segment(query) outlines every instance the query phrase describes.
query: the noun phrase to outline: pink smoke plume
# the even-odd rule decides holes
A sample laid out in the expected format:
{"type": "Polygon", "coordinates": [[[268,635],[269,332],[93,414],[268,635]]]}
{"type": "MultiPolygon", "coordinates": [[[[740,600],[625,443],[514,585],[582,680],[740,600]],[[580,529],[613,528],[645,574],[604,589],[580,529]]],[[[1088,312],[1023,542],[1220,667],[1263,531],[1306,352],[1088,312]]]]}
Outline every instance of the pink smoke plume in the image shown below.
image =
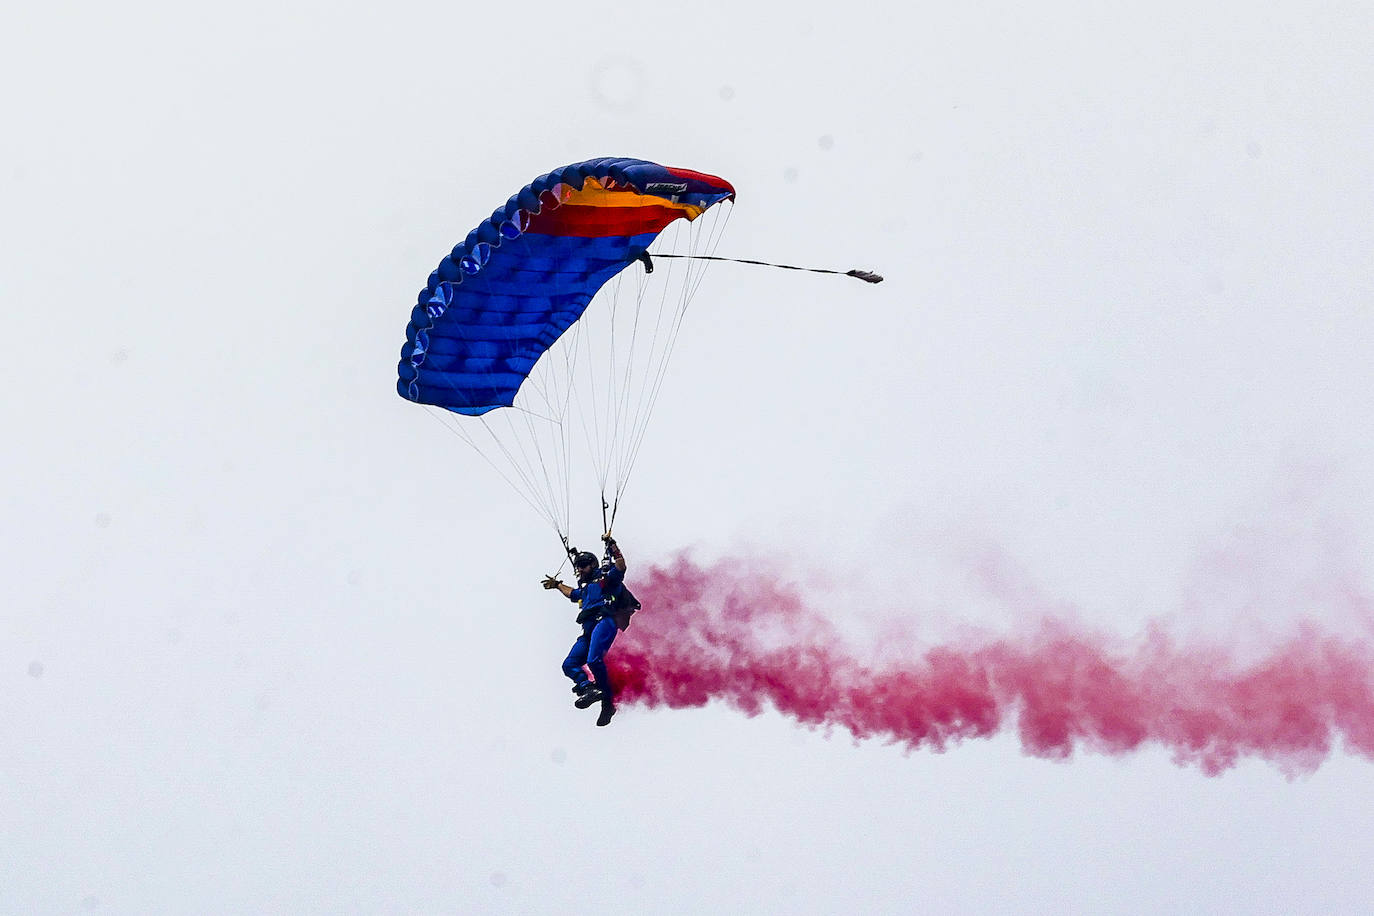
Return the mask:
{"type": "MultiPolygon", "coordinates": [[[[610,652],[611,671],[623,703],[684,709],[719,701],[753,716],[769,706],[809,727],[845,729],[857,739],[882,739],[916,749],[942,750],[961,739],[987,737],[1014,726],[1028,755],[1067,759],[1077,748],[1118,755],[1151,744],[1168,748],[1180,764],[1194,764],[1211,776],[1247,757],[1266,759],[1289,775],[1315,770],[1341,740],[1350,752],[1374,758],[1374,645],[1305,628],[1257,659],[1241,662],[1234,653],[1218,646],[1183,648],[1157,629],[1131,648],[1063,621],[1045,620],[1033,636],[914,648],[896,661],[863,660],[839,638],[832,616],[813,609],[779,578],[727,562],[704,568],[683,557],[669,565],[655,567],[632,584],[645,607],[610,652]]],[[[885,645],[882,657],[892,659],[892,645],[885,645]]]]}

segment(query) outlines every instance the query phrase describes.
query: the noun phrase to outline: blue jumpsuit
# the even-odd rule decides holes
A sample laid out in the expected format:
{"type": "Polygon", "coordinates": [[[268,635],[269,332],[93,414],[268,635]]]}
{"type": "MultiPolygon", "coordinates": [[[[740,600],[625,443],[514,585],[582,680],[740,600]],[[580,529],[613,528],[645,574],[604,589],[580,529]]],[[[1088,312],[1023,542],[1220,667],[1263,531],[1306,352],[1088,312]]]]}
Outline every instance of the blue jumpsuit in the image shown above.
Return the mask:
{"type": "Polygon", "coordinates": [[[562,666],[564,673],[579,687],[588,681],[584,666],[591,671],[597,687],[610,697],[613,693],[604,659],[618,632],[613,617],[602,615],[610,612],[606,597],[618,595],[625,573],[613,565],[609,570],[603,571],[598,579],[571,591],[568,599],[580,603],[581,609],[577,619],[583,626],[583,633],[573,645],[562,666]]]}

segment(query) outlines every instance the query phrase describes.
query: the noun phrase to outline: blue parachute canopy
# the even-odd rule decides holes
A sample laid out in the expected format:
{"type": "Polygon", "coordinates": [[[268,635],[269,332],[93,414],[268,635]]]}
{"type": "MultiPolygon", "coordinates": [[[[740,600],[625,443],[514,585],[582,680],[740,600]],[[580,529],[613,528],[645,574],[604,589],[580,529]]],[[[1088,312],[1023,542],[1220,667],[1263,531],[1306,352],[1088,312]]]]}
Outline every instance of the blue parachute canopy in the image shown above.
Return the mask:
{"type": "Polygon", "coordinates": [[[694,219],[718,202],[734,198],[734,187],[720,178],[684,169],[664,167],[644,160],[605,158],[565,166],[534,180],[482,223],[438,265],[413,309],[398,367],[398,393],[406,399],[474,416],[509,405],[542,354],[579,318],[600,288],[648,249],[660,232],[677,218],[694,219]]]}

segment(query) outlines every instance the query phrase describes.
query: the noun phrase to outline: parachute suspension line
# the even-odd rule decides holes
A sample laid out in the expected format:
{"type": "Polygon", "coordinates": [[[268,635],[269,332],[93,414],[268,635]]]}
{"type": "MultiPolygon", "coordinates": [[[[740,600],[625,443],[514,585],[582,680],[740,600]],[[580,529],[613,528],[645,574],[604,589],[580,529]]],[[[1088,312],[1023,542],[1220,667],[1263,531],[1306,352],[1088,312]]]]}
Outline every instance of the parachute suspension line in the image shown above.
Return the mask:
{"type": "MultiPolygon", "coordinates": [[[[613,437],[614,489],[614,502],[609,520],[604,528],[608,534],[613,528],[623,479],[622,455],[623,430],[628,409],[631,383],[634,372],[634,355],[638,334],[639,320],[643,304],[645,287],[643,279],[636,279],[634,318],[631,330],[629,351],[625,360],[625,369],[616,401],[613,421],[615,432],[613,437]]],[[[607,507],[604,486],[602,497],[603,507],[603,517],[607,507]]],[[[607,473],[611,470],[612,456],[607,457],[607,473]]]]}
{"type": "MultiPolygon", "coordinates": [[[[568,404],[572,385],[560,386],[561,379],[571,379],[577,356],[576,347],[559,348],[564,367],[563,372],[554,371],[551,359],[544,371],[548,377],[548,387],[559,403],[556,448],[551,473],[554,500],[562,493],[563,517],[571,525],[571,432],[566,422],[568,404]]],[[[574,325],[571,343],[575,344],[581,332],[580,325],[574,325]]]]}
{"type": "Polygon", "coordinates": [[[604,455],[605,448],[604,437],[609,431],[602,431],[601,416],[598,394],[598,369],[596,355],[593,350],[595,332],[593,315],[590,320],[586,317],[578,323],[579,338],[587,382],[586,386],[591,402],[590,407],[580,395],[581,386],[572,386],[576,393],[574,400],[593,468],[596,469],[598,488],[603,491],[605,486],[604,455]]]}
{"type": "MultiPolygon", "coordinates": [[[[571,430],[566,422],[572,393],[572,387],[569,383],[561,394],[560,422],[559,426],[563,456],[563,465],[562,469],[563,483],[562,487],[564,507],[564,515],[571,527],[572,509],[572,467],[571,430]]],[[[567,373],[560,377],[571,381],[575,353],[570,353],[566,347],[561,353],[567,373]]]]}
{"type": "Polygon", "coordinates": [[[608,365],[608,373],[611,379],[609,390],[613,395],[607,422],[611,430],[601,467],[603,530],[609,533],[614,525],[614,511],[607,520],[606,483],[614,473],[614,490],[618,495],[620,477],[619,456],[629,396],[634,377],[639,324],[644,300],[645,280],[632,264],[616,276],[610,333],[611,358],[608,365]],[[634,296],[633,306],[629,308],[630,322],[628,346],[622,348],[619,330],[620,314],[625,308],[620,299],[626,271],[635,271],[633,284],[634,296]],[[623,370],[616,379],[617,367],[622,365],[623,370]]]}
{"type": "MultiPolygon", "coordinates": [[[[544,514],[550,519],[556,530],[562,532],[567,522],[560,523],[556,510],[557,502],[551,498],[545,464],[540,461],[540,469],[546,472],[542,475],[544,495],[540,496],[540,479],[536,476],[534,463],[530,458],[525,444],[517,434],[510,436],[519,450],[520,456],[519,460],[493,428],[486,415],[482,415],[479,419],[484,430],[509,463],[518,473],[534,499],[545,507],[544,514]]],[[[506,426],[513,434],[515,430],[514,420],[505,416],[506,426]]],[[[525,417],[527,426],[531,425],[528,417],[525,417]]]]}
{"type": "Polygon", "coordinates": [[[858,269],[853,269],[846,271],[772,263],[755,260],[724,257],[708,255],[701,255],[661,254],[654,257],[691,259],[721,261],[824,274],[839,275],[853,277],[874,284],[882,282],[885,277],[869,271],[858,269]]]}
{"type": "MultiPolygon", "coordinates": [[[[703,279],[709,263],[703,263],[693,283],[689,268],[688,280],[684,285],[668,345],[665,349],[652,385],[648,404],[643,414],[643,423],[638,425],[637,434],[631,437],[624,473],[619,482],[616,495],[616,505],[627,486],[629,476],[636,462],[646,434],[648,420],[657,401],[686,311],[696,291],[703,279]]],[[[713,251],[722,237],[733,211],[733,206],[721,216],[718,210],[712,211],[715,216],[710,225],[705,247],[708,252],[713,251]]],[[[690,248],[695,253],[701,234],[701,227],[693,226],[694,233],[690,248]]],[[[707,256],[704,260],[708,261],[712,258],[707,256]]]]}
{"type": "MultiPolygon", "coordinates": [[[[700,279],[689,264],[684,279],[678,280],[671,268],[650,278],[629,264],[633,279],[621,271],[599,293],[575,328],[586,325],[577,349],[578,357],[588,364],[576,373],[584,379],[588,391],[573,385],[578,425],[582,426],[599,489],[606,528],[613,527],[632,466],[644,437],[655,391],[661,388],[670,348],[680,330],[683,308],[700,279]],[[647,310],[651,300],[657,308],[651,325],[647,310]],[[670,297],[669,290],[679,290],[680,296],[670,297]],[[663,282],[657,291],[650,284],[663,282]]],[[[714,219],[689,222],[690,250],[699,250],[702,226],[709,224],[714,232],[720,229],[719,211],[711,211],[714,219]]],[[[674,225],[679,249],[683,248],[683,224],[674,225]]]]}
{"type": "MultiPolygon", "coordinates": [[[[624,361],[624,371],[618,387],[614,418],[616,431],[613,441],[614,447],[612,456],[608,456],[608,465],[614,464],[616,503],[620,489],[620,483],[623,478],[623,444],[627,435],[625,431],[627,426],[632,433],[637,417],[630,410],[632,393],[636,384],[637,362],[640,358],[641,327],[650,283],[646,262],[646,271],[637,270],[633,263],[629,269],[634,272],[634,303],[631,312],[632,320],[630,324],[628,348],[624,361]]],[[[643,359],[646,365],[653,359],[652,344],[643,359]]]]}
{"type": "MultiPolygon", "coordinates": [[[[697,281],[692,290],[691,295],[695,296],[696,290],[704,278],[711,259],[715,258],[715,251],[724,235],[724,232],[733,213],[733,202],[723,216],[719,216],[713,221],[705,246],[707,250],[703,258],[708,263],[703,263],[697,277],[697,281]]],[[[694,248],[694,253],[698,250],[694,248]]]]}
{"type": "MultiPolygon", "coordinates": [[[[572,451],[569,447],[569,431],[565,425],[566,409],[566,398],[559,390],[559,374],[549,368],[542,371],[547,377],[547,390],[558,400],[563,401],[562,408],[557,410],[558,419],[550,445],[551,456],[546,457],[540,448],[540,460],[544,467],[550,499],[555,505],[563,504],[563,517],[566,527],[572,525],[572,507],[569,495],[572,484],[572,451]]],[[[539,445],[539,435],[529,423],[529,432],[534,444],[539,445]]],[[[566,352],[563,356],[566,365],[568,358],[566,352]]]]}
{"type": "MultiPolygon", "coordinates": [[[[572,424],[567,422],[575,413],[595,468],[606,464],[602,456],[606,450],[597,381],[598,363],[594,349],[596,342],[596,312],[591,310],[592,303],[606,291],[602,292],[583,305],[582,317],[571,325],[537,365],[541,366],[552,360],[554,350],[558,350],[562,363],[562,373],[550,368],[550,377],[564,383],[560,416],[562,472],[561,481],[565,514],[570,528],[574,498],[572,472],[572,424]],[[586,374],[592,404],[587,405],[577,379],[580,374],[586,374]]],[[[605,473],[599,476],[600,487],[605,488],[605,473]]],[[[555,285],[561,282],[561,274],[553,273],[555,285]]]]}
{"type": "MultiPolygon", "coordinates": [[[[609,333],[610,358],[608,362],[608,372],[613,377],[608,390],[613,396],[607,421],[610,432],[604,456],[598,456],[598,467],[600,474],[603,530],[609,533],[613,528],[618,499],[620,476],[620,444],[623,440],[622,431],[635,372],[636,345],[646,286],[645,277],[636,271],[634,285],[634,304],[630,311],[629,343],[622,358],[619,328],[622,308],[621,295],[625,271],[621,271],[615,278],[610,308],[611,318],[609,333]],[[608,505],[606,498],[606,485],[614,470],[616,496],[614,507],[608,505]],[[618,365],[624,365],[619,379],[613,378],[618,365]],[[606,508],[613,508],[610,517],[606,517],[606,508]]],[[[626,270],[634,270],[633,264],[626,270]]]]}
{"type": "MultiPolygon", "coordinates": [[[[624,474],[623,463],[624,442],[632,433],[637,416],[631,411],[631,401],[635,389],[641,388],[654,352],[654,347],[651,341],[643,372],[637,372],[640,348],[641,327],[645,319],[644,313],[647,287],[645,278],[636,271],[634,308],[630,311],[629,343],[624,355],[622,377],[611,385],[616,397],[609,419],[614,431],[605,466],[607,475],[613,475],[613,491],[616,495],[617,506],[624,474]]],[[[661,306],[658,321],[661,322],[661,306]]]]}
{"type": "MultiPolygon", "coordinates": [[[[538,514],[546,519],[560,534],[567,525],[566,521],[560,523],[556,510],[557,500],[541,499],[528,456],[524,455],[525,465],[521,464],[491,428],[486,416],[478,417],[494,444],[504,457],[518,479],[518,483],[503,471],[486,451],[466,429],[462,429],[451,419],[439,421],[475,450],[538,514]]],[[[521,447],[523,454],[523,446],[518,437],[513,437],[521,447]]],[[[450,389],[457,391],[457,387],[448,382],[450,389]]],[[[530,419],[526,416],[526,424],[532,426],[530,419]]],[[[495,374],[487,370],[488,377],[495,374]]],[[[438,420],[440,415],[431,413],[438,420]]]]}
{"type": "MultiPolygon", "coordinates": [[[[642,273],[636,271],[636,292],[635,319],[631,335],[631,352],[637,348],[640,338],[641,319],[654,282],[660,283],[660,288],[652,338],[645,357],[640,400],[632,407],[631,403],[632,395],[631,374],[634,368],[633,360],[627,360],[625,381],[621,388],[622,396],[618,405],[620,426],[629,430],[616,438],[616,484],[611,515],[612,527],[631,469],[631,444],[648,419],[643,410],[643,395],[654,372],[655,356],[660,352],[657,346],[658,332],[661,327],[669,290],[673,287],[671,268],[656,281],[651,279],[652,263],[647,252],[642,257],[645,269],[642,273]]],[[[675,239],[681,236],[681,224],[674,226],[675,239]]]]}
{"type": "MultiPolygon", "coordinates": [[[[558,523],[546,507],[541,506],[531,495],[534,491],[530,488],[528,482],[517,483],[480,447],[467,431],[460,428],[450,420],[445,418],[450,412],[430,405],[421,405],[427,408],[426,412],[452,434],[468,444],[537,514],[559,530],[558,523]]],[[[517,474],[520,469],[515,467],[517,474]]]]}
{"type": "Polygon", "coordinates": [[[623,283],[624,269],[616,274],[610,290],[610,301],[608,305],[608,330],[606,336],[607,353],[604,366],[606,403],[605,408],[605,439],[598,442],[599,450],[597,462],[602,509],[603,527],[605,522],[605,499],[604,495],[610,472],[610,458],[619,435],[618,414],[616,408],[617,396],[617,352],[616,329],[619,322],[620,308],[620,293],[623,283]]]}
{"type": "MultiPolygon", "coordinates": [[[[556,418],[548,455],[539,449],[540,459],[545,471],[549,497],[554,505],[562,505],[563,531],[570,531],[573,499],[572,460],[572,430],[568,420],[578,387],[575,382],[580,362],[593,366],[590,345],[591,333],[583,327],[584,322],[579,320],[572,324],[536,365],[536,371],[526,380],[535,382],[535,389],[552,407],[556,418]]],[[[562,276],[555,272],[553,276],[557,293],[566,291],[557,288],[562,276]]],[[[531,439],[538,446],[538,431],[530,427],[531,439]]],[[[588,435],[588,442],[593,444],[598,437],[588,435]]],[[[588,431],[583,419],[584,435],[588,431]]],[[[523,238],[521,243],[528,245],[528,240],[523,238]]]]}
{"type": "MultiPolygon", "coordinates": [[[[689,261],[685,266],[680,286],[673,283],[662,284],[649,348],[651,354],[657,354],[657,363],[651,358],[646,368],[645,386],[638,394],[638,401],[634,410],[631,434],[627,437],[625,463],[629,457],[629,446],[638,436],[639,431],[647,425],[651,392],[663,374],[675,336],[673,331],[681,319],[682,304],[689,294],[691,283],[691,266],[689,261]],[[674,289],[678,290],[677,301],[671,301],[668,294],[674,289]],[[667,342],[660,347],[659,342],[661,337],[667,342]]],[[[674,228],[674,244],[684,246],[688,252],[694,251],[700,228],[698,224],[678,222],[674,228]]]]}
{"type": "MultiPolygon", "coordinates": [[[[568,525],[567,517],[559,518],[557,510],[559,502],[554,489],[555,475],[545,454],[541,431],[536,429],[532,412],[518,408],[513,414],[505,410],[502,417],[513,434],[511,438],[518,447],[525,466],[528,470],[526,477],[535,491],[539,492],[541,480],[536,479],[535,468],[537,462],[542,480],[542,496],[540,501],[548,507],[548,514],[554,521],[554,527],[562,534],[568,525]],[[516,422],[524,423],[525,436],[515,434],[516,422]],[[530,445],[527,449],[526,437],[530,445]],[[532,449],[534,458],[529,455],[532,449]]],[[[506,454],[510,454],[492,427],[487,414],[479,418],[493,441],[499,445],[506,454]]],[[[481,278],[491,293],[489,275],[482,273],[481,278]]],[[[494,378],[496,374],[493,367],[486,370],[488,378],[494,378]]],[[[557,428],[560,421],[543,418],[557,428]]],[[[547,444],[551,449],[557,442],[551,442],[547,444]]],[[[527,254],[529,250],[527,240],[525,245],[527,254]]]]}
{"type": "MultiPolygon", "coordinates": [[[[521,389],[522,400],[535,396],[543,403],[543,411],[530,410],[530,406],[515,405],[477,417],[491,442],[485,445],[476,440],[468,430],[471,424],[460,424],[451,417],[443,424],[466,442],[541,516],[553,526],[562,539],[566,538],[571,522],[571,451],[566,420],[569,389],[560,384],[560,374],[550,361],[540,361],[521,389]],[[492,456],[497,452],[511,472],[506,472],[492,456]],[[493,423],[507,432],[499,434],[493,423]]],[[[575,364],[576,350],[560,354],[568,370],[561,376],[571,379],[571,366],[575,364]]],[[[490,282],[486,274],[468,281],[490,282]]],[[[573,337],[578,338],[581,327],[575,323],[573,337]]],[[[530,253],[528,240],[522,239],[519,244],[526,246],[526,254],[530,253]]],[[[488,379],[496,376],[495,369],[486,369],[488,379]]]]}
{"type": "MultiPolygon", "coordinates": [[[[635,293],[635,303],[630,338],[630,354],[626,361],[625,376],[620,387],[620,396],[617,400],[615,450],[615,500],[618,508],[619,497],[623,489],[623,483],[626,472],[624,465],[624,442],[632,437],[639,420],[638,410],[631,412],[632,378],[635,369],[634,356],[639,341],[641,321],[649,287],[648,274],[636,274],[635,293]],[[628,421],[629,433],[622,433],[622,429],[628,421]]],[[[664,302],[671,282],[667,277],[661,281],[663,292],[659,299],[658,312],[655,321],[655,334],[650,343],[645,361],[644,379],[648,378],[655,350],[658,326],[661,322],[664,302]]]]}
{"type": "Polygon", "coordinates": [[[558,444],[562,459],[559,468],[559,490],[562,494],[564,517],[571,525],[572,509],[572,435],[571,426],[567,421],[575,387],[573,383],[580,354],[579,345],[583,337],[582,322],[577,322],[565,333],[564,338],[548,351],[535,368],[547,376],[547,387],[552,392],[557,403],[558,428],[559,434],[558,444]],[[561,369],[556,362],[561,360],[561,369]]]}
{"type": "MultiPolygon", "coordinates": [[[[502,416],[512,434],[511,438],[517,445],[529,471],[530,479],[534,478],[535,462],[529,457],[532,449],[537,460],[543,487],[543,497],[549,507],[550,514],[557,519],[555,527],[562,536],[567,526],[567,519],[558,517],[557,509],[559,502],[555,493],[553,474],[541,443],[541,434],[535,425],[534,419],[528,411],[520,410],[513,414],[508,407],[502,416]],[[516,433],[516,424],[522,420],[524,425],[525,437],[516,433]],[[531,448],[526,448],[525,440],[527,436],[531,448]]],[[[531,390],[543,400],[546,408],[551,407],[550,400],[544,387],[537,383],[531,390]]],[[[487,421],[487,414],[480,418],[495,442],[500,440],[487,421]]],[[[558,418],[544,418],[556,429],[559,424],[558,418]]],[[[489,274],[483,273],[481,277],[490,290],[489,274]]],[[[494,378],[496,371],[492,368],[487,370],[488,376],[494,378]]],[[[527,255],[530,251],[527,240],[522,240],[527,255]]],[[[555,442],[550,442],[551,449],[555,442]]]]}
{"type": "MultiPolygon", "coordinates": [[[[687,277],[684,282],[680,301],[672,323],[668,345],[664,349],[663,356],[651,386],[648,404],[644,411],[644,421],[629,444],[630,450],[627,462],[626,478],[635,463],[647,429],[648,418],[652,413],[666,375],[669,361],[675,349],[676,342],[687,310],[705,271],[705,264],[693,283],[689,264],[687,277]]],[[[690,248],[695,252],[700,239],[700,227],[692,226],[694,231],[690,248]]],[[[717,218],[712,225],[712,233],[707,235],[710,246],[717,225],[723,226],[723,220],[717,218]]],[[[622,492],[628,480],[622,482],[622,492]]],[[[728,210],[725,219],[730,215],[728,210]]]]}
{"type": "MultiPolygon", "coordinates": [[[[674,285],[671,268],[659,277],[660,287],[652,330],[645,332],[649,338],[641,379],[633,392],[629,381],[631,373],[636,367],[634,359],[626,360],[626,377],[617,406],[617,423],[614,502],[610,519],[612,527],[632,468],[633,443],[640,438],[647,427],[650,394],[668,356],[673,336],[670,332],[677,316],[667,322],[669,331],[665,332],[665,317],[667,313],[668,293],[674,285]]],[[[632,353],[638,347],[646,300],[650,289],[646,263],[645,275],[637,274],[635,322],[632,328],[631,341],[632,353]]],[[[683,227],[678,223],[674,228],[674,246],[679,245],[683,227]]],[[[684,292],[689,284],[683,283],[684,292]]]]}
{"type": "MultiPolygon", "coordinates": [[[[558,430],[559,470],[559,491],[562,495],[563,517],[570,533],[572,516],[572,461],[571,432],[567,423],[569,407],[574,389],[573,381],[579,355],[577,345],[583,336],[581,322],[574,322],[570,329],[572,333],[565,346],[552,348],[558,350],[557,358],[562,359],[562,370],[557,372],[552,359],[541,359],[536,364],[536,368],[543,366],[551,388],[560,402],[558,430]]],[[[555,272],[553,276],[555,284],[562,283],[561,274],[555,272]]],[[[529,246],[529,239],[522,236],[522,242],[529,246]]],[[[545,357],[552,355],[546,352],[545,357]]]]}
{"type": "MultiPolygon", "coordinates": [[[[514,405],[504,410],[520,412],[525,422],[524,433],[528,438],[538,458],[542,470],[547,497],[555,510],[562,508],[560,518],[563,524],[559,533],[566,531],[568,520],[567,511],[560,498],[564,450],[561,445],[563,425],[563,416],[558,404],[559,395],[556,375],[544,368],[536,367],[527,378],[521,388],[522,393],[527,389],[543,401],[549,416],[534,416],[531,411],[514,405]],[[547,421],[542,427],[536,425],[535,419],[547,421]]],[[[513,428],[515,415],[510,413],[513,428]]]]}
{"type": "MultiPolygon", "coordinates": [[[[545,457],[545,450],[542,446],[540,433],[536,430],[530,413],[517,411],[517,418],[524,421],[530,443],[543,474],[543,487],[550,506],[556,507],[559,501],[554,490],[554,481],[549,462],[545,457]]],[[[521,453],[532,471],[535,463],[530,460],[524,444],[519,437],[515,437],[520,446],[521,453]]],[[[490,431],[490,427],[483,415],[483,424],[490,431]]],[[[510,418],[513,424],[516,418],[510,418]]],[[[550,449],[554,444],[550,443],[550,449]]],[[[491,433],[494,439],[495,434],[491,433]]]]}
{"type": "MultiPolygon", "coordinates": [[[[630,416],[630,430],[620,442],[618,461],[617,497],[623,492],[629,470],[627,466],[631,450],[630,445],[639,435],[641,428],[647,425],[647,413],[648,397],[666,359],[672,337],[664,332],[664,317],[668,310],[668,292],[674,288],[673,272],[671,264],[660,286],[660,292],[649,342],[643,382],[637,393],[633,408],[629,409],[629,391],[626,392],[627,410],[630,416]],[[661,336],[670,342],[660,347],[659,342],[661,336]],[[659,362],[655,366],[656,355],[659,362]]],[[[674,224],[674,247],[680,247],[683,235],[683,226],[680,222],[674,224]]],[[[690,223],[687,232],[687,250],[692,250],[692,233],[690,223]]],[[[684,295],[689,285],[690,270],[681,287],[684,295]]]]}

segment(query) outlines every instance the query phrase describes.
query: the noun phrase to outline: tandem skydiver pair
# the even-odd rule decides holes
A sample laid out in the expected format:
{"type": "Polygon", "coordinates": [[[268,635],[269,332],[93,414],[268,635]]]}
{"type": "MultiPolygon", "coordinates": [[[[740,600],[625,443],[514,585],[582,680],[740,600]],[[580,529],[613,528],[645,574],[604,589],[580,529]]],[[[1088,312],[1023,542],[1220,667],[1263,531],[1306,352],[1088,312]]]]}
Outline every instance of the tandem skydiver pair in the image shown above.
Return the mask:
{"type": "Polygon", "coordinates": [[[545,589],[555,589],[580,606],[576,621],[582,628],[582,634],[574,643],[562,666],[563,673],[572,681],[576,707],[584,709],[600,702],[601,708],[596,725],[606,726],[615,714],[614,691],[604,658],[619,632],[627,628],[632,614],[641,606],[624,583],[626,561],[615,539],[609,533],[602,536],[605,546],[605,564],[599,563],[595,554],[569,549],[579,585],[574,588],[551,576],[545,577],[542,583],[545,589]]]}

